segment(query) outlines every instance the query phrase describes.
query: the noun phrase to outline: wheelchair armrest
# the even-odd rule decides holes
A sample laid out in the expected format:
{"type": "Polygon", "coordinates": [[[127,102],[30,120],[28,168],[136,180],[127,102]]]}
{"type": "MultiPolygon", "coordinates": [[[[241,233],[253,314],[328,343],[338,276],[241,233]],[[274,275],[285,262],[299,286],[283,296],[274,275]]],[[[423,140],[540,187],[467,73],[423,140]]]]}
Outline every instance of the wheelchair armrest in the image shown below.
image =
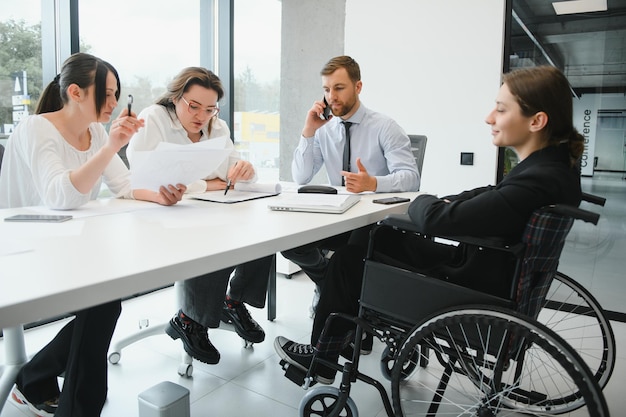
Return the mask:
{"type": "MultiPolygon", "coordinates": [[[[523,245],[519,243],[512,244],[504,239],[499,237],[485,237],[463,236],[427,236],[431,238],[440,238],[479,247],[508,251],[516,254],[522,249],[523,245]]],[[[390,214],[380,221],[378,225],[383,225],[410,232],[412,232],[424,235],[411,220],[408,214],[390,214]]]]}
{"type": "Polygon", "coordinates": [[[582,195],[582,200],[594,204],[602,206],[604,206],[606,202],[606,198],[587,193],[583,192],[582,195]]]}
{"type": "Polygon", "coordinates": [[[577,207],[565,205],[554,205],[552,206],[548,206],[543,208],[543,210],[553,213],[559,214],[565,216],[571,217],[577,219],[597,225],[600,215],[597,213],[582,209],[577,207]]]}
{"type": "Polygon", "coordinates": [[[416,233],[420,233],[415,224],[411,220],[408,214],[404,213],[405,214],[391,214],[387,215],[384,219],[379,222],[379,224],[388,226],[416,233]]]}

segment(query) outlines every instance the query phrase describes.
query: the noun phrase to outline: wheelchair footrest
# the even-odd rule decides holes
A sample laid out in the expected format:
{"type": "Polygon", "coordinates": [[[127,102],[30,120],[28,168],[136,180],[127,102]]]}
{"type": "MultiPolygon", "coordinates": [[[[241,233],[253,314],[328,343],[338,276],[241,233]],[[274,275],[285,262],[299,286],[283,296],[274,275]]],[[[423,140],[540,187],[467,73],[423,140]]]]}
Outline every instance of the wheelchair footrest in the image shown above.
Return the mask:
{"type": "MultiPolygon", "coordinates": [[[[283,359],[279,362],[283,370],[285,370],[285,377],[286,377],[297,385],[304,386],[307,372],[300,369],[294,366],[283,359]]],[[[312,377],[308,385],[309,387],[314,385],[318,382],[312,377]]]]}

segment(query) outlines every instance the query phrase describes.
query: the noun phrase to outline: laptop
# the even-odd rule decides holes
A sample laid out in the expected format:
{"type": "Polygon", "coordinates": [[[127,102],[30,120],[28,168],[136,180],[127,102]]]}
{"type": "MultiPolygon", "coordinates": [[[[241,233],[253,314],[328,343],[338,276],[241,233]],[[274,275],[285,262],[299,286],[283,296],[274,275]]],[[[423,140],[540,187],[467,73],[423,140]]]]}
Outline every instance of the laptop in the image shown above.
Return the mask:
{"type": "Polygon", "coordinates": [[[271,210],[280,211],[310,212],[317,213],[324,213],[341,214],[345,212],[359,201],[362,196],[354,194],[322,194],[290,193],[284,193],[278,198],[274,198],[268,206],[271,210]]]}

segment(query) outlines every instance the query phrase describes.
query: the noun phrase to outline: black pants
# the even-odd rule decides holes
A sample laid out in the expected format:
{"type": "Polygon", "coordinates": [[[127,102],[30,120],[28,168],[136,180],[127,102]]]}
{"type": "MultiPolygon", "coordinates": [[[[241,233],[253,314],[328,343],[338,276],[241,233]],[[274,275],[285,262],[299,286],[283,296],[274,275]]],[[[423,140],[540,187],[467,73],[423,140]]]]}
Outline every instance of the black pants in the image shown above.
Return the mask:
{"type": "MultiPolygon", "coordinates": [[[[503,252],[484,250],[479,251],[463,246],[456,247],[437,243],[425,238],[399,232],[389,228],[382,228],[376,235],[374,251],[374,259],[389,264],[424,273],[428,275],[481,291],[504,297],[509,295],[512,277],[515,269],[515,258],[503,252]]],[[[353,316],[358,316],[366,247],[360,245],[348,245],[336,251],[330,260],[324,286],[321,293],[314,320],[310,344],[316,345],[329,315],[334,312],[343,313],[353,316]]],[[[342,319],[335,319],[326,331],[326,335],[335,338],[347,335],[356,327],[353,323],[342,319]]]]}
{"type": "Polygon", "coordinates": [[[183,312],[193,320],[206,327],[215,328],[219,326],[225,297],[230,279],[229,296],[234,300],[243,302],[257,308],[264,308],[267,289],[269,281],[269,272],[272,266],[273,255],[245,263],[235,267],[231,267],[183,281],[182,298],[179,303],[183,312]],[[229,278],[234,270],[233,279],[229,278]]]}
{"type": "Polygon", "coordinates": [[[325,256],[324,250],[336,251],[348,244],[367,247],[371,225],[337,235],[295,248],[281,252],[284,257],[299,266],[307,275],[313,281],[322,288],[328,266],[329,261],[325,256]]]}
{"type": "Polygon", "coordinates": [[[15,383],[30,402],[41,403],[59,396],[59,405],[54,417],[74,417],[99,416],[106,400],[107,392],[107,355],[110,343],[121,309],[121,302],[118,300],[86,309],[77,313],[74,319],[64,326],[50,343],[40,350],[19,372],[15,383]],[[59,390],[57,378],[64,373],[63,390],[59,390]]]}

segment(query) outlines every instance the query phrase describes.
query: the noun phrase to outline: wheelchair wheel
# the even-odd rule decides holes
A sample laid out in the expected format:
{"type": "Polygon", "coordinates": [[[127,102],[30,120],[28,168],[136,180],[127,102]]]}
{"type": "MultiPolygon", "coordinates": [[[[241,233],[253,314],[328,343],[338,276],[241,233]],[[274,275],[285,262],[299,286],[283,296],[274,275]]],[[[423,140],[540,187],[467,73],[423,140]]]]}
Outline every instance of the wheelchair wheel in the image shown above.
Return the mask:
{"type": "Polygon", "coordinates": [[[538,316],[537,320],[555,332],[576,350],[589,367],[601,389],[605,387],[614,369],[616,358],[615,338],[611,325],[599,303],[585,288],[567,275],[557,272],[546,297],[545,303],[538,316]]]}
{"type": "MultiPolygon", "coordinates": [[[[380,364],[380,368],[383,375],[387,380],[391,380],[392,370],[395,364],[395,351],[388,346],[387,346],[381,355],[380,364]]],[[[401,376],[406,378],[411,375],[417,365],[417,357],[418,353],[416,351],[414,356],[412,356],[410,360],[406,362],[402,372],[401,376]]]]}
{"type": "Polygon", "coordinates": [[[551,330],[514,312],[492,307],[480,307],[444,312],[414,328],[402,346],[392,373],[391,390],[395,416],[515,416],[527,414],[538,416],[551,416],[575,410],[577,416],[605,417],[609,415],[605,399],[591,372],[573,348],[551,330]],[[416,367],[416,371],[407,379],[402,376],[404,366],[399,365],[415,356],[415,352],[429,352],[430,360],[427,367],[416,367]]]}
{"type": "MultiPolygon", "coordinates": [[[[317,387],[311,389],[305,394],[300,403],[299,412],[300,417],[318,416],[317,417],[327,416],[334,410],[339,394],[338,388],[327,386],[317,387]]],[[[358,410],[352,398],[348,397],[346,403],[336,416],[340,417],[358,417],[358,410]]]]}

